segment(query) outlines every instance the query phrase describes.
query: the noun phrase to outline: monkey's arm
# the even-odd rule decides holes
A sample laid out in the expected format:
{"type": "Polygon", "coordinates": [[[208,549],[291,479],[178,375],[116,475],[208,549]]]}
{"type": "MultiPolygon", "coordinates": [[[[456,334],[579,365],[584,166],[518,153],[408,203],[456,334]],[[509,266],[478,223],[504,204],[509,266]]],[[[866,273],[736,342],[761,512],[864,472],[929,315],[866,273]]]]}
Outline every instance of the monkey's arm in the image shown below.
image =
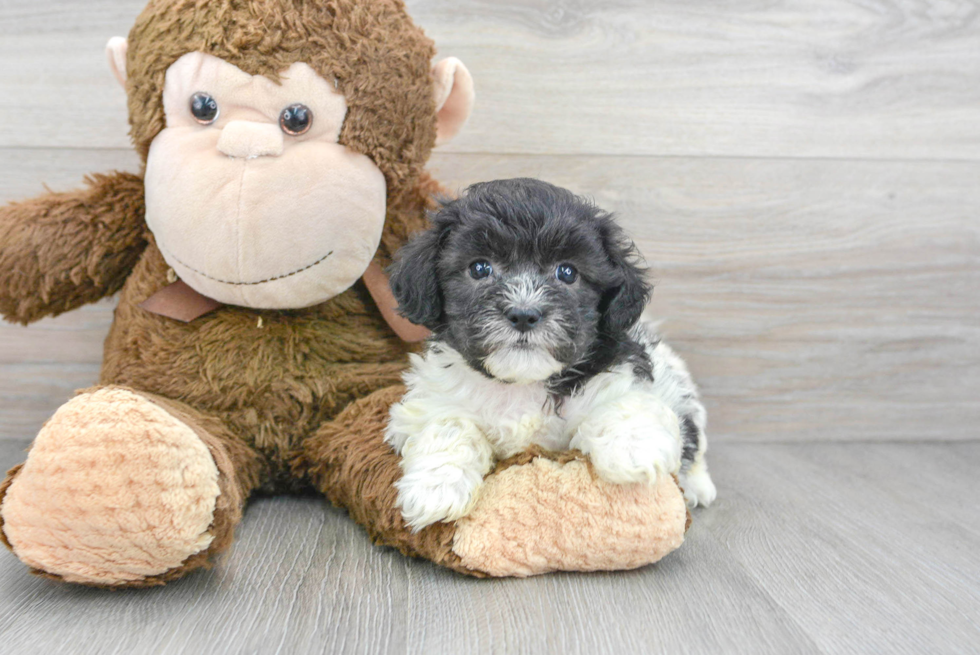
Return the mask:
{"type": "Polygon", "coordinates": [[[0,207],[0,312],[7,320],[25,324],[70,310],[112,294],[119,290],[145,247],[144,190],[142,178],[133,174],[116,172],[108,175],[98,174],[86,178],[87,188],[61,193],[49,193],[33,199],[0,207]]]}

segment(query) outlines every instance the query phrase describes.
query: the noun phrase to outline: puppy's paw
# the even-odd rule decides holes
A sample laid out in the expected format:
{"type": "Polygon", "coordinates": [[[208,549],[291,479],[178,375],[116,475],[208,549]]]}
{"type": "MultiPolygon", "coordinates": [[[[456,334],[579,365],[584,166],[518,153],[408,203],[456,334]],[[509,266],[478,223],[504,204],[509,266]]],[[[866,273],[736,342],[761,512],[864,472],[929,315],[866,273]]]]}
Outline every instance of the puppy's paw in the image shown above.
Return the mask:
{"type": "Polygon", "coordinates": [[[476,500],[478,490],[482,483],[482,476],[476,471],[469,471],[454,465],[444,465],[437,468],[422,470],[409,468],[401,479],[394,484],[399,492],[396,504],[401,510],[406,524],[415,532],[439,521],[454,521],[468,514],[476,500]]]}
{"type": "Polygon", "coordinates": [[[681,443],[676,414],[660,403],[652,402],[645,396],[627,396],[603,412],[598,412],[581,423],[570,445],[588,455],[596,471],[601,478],[616,484],[655,483],[659,476],[675,474],[680,469],[681,443]]]}
{"type": "Polygon", "coordinates": [[[716,488],[703,461],[693,463],[687,472],[681,472],[679,476],[680,484],[683,489],[686,502],[689,507],[693,508],[699,505],[707,507],[714,501],[717,495],[716,488]]]}
{"type": "Polygon", "coordinates": [[[608,440],[606,447],[594,448],[588,453],[595,469],[601,478],[616,484],[645,483],[654,484],[660,475],[670,475],[678,470],[680,456],[675,439],[669,434],[654,428],[638,433],[621,434],[608,440]]]}

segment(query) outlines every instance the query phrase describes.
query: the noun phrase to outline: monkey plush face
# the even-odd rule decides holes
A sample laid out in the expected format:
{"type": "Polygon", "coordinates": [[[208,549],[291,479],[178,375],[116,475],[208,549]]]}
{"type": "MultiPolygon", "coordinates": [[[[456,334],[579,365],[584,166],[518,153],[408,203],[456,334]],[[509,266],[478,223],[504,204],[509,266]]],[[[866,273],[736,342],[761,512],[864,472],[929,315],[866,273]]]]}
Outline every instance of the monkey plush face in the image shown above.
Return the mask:
{"type": "Polygon", "coordinates": [[[261,76],[253,76],[216,57],[195,52],[183,56],[168,69],[163,95],[166,126],[151,143],[146,166],[146,220],[166,261],[186,283],[202,294],[228,304],[267,308],[298,308],[320,303],[350,287],[364,272],[377,250],[386,214],[386,183],[381,170],[367,157],[337,143],[348,108],[343,94],[305,63],[295,63],[280,74],[279,84],[261,76]]]}
{"type": "Polygon", "coordinates": [[[433,45],[411,21],[400,0],[332,0],[327,4],[296,0],[151,0],[127,38],[115,37],[107,48],[110,67],[128,92],[133,142],[145,162],[146,222],[163,257],[184,282],[200,293],[223,303],[265,309],[295,309],[319,304],[345,291],[362,276],[376,257],[382,264],[404,239],[408,203],[421,220],[422,170],[434,144],[448,141],[465,123],[473,104],[472,79],[460,61],[450,58],[432,66],[433,45]]]}

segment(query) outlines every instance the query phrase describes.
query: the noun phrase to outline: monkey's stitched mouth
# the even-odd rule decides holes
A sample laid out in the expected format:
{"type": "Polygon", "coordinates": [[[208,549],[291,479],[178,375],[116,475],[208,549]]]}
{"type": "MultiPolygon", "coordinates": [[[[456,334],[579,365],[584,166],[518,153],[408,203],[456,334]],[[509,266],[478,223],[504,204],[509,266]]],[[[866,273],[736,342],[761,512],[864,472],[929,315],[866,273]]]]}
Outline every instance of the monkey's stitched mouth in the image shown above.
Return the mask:
{"type": "Polygon", "coordinates": [[[308,270],[322,263],[335,253],[331,251],[325,255],[312,263],[288,273],[279,275],[262,280],[245,282],[225,280],[212,276],[187,264],[173,254],[168,252],[168,254],[172,259],[185,268],[212,281],[231,286],[255,286],[279,280],[293,276],[308,270]]]}

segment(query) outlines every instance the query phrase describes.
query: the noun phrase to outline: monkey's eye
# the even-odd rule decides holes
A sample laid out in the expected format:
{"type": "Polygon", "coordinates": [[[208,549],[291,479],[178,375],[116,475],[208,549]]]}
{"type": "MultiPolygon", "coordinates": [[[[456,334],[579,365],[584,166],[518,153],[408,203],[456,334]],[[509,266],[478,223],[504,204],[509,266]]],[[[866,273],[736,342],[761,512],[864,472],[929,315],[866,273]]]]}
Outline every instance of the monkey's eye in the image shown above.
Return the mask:
{"type": "Polygon", "coordinates": [[[198,92],[193,95],[190,100],[190,106],[191,112],[196,121],[203,125],[208,125],[214,122],[219,114],[219,110],[217,102],[208,93],[198,92]]]}
{"type": "Polygon", "coordinates": [[[288,107],[282,111],[279,122],[282,130],[287,134],[293,136],[298,136],[304,134],[311,128],[313,120],[313,113],[308,107],[302,104],[295,104],[288,107]]]}
{"type": "Polygon", "coordinates": [[[478,280],[484,279],[490,276],[493,272],[492,265],[488,262],[484,260],[474,262],[470,265],[469,270],[470,275],[473,279],[478,280]]]}
{"type": "Polygon", "coordinates": [[[577,270],[571,264],[562,264],[557,267],[555,275],[558,280],[566,284],[572,284],[576,281],[578,274],[577,270]]]}

